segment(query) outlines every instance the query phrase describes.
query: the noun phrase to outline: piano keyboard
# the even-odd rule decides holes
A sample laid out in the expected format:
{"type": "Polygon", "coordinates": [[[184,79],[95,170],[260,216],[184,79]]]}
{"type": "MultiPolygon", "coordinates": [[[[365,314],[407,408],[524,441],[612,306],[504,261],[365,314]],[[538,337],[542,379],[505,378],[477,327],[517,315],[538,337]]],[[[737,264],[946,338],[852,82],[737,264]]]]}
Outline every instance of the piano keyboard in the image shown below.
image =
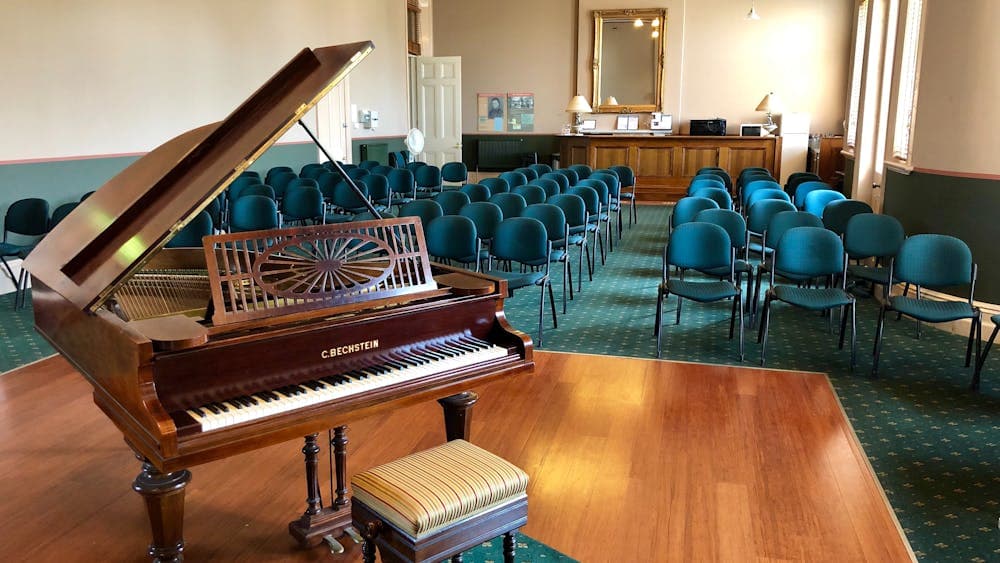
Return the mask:
{"type": "Polygon", "coordinates": [[[343,373],[323,377],[254,394],[232,398],[226,401],[209,403],[186,411],[200,426],[202,431],[215,430],[333,400],[417,379],[426,376],[508,356],[508,350],[465,334],[456,334],[422,343],[389,350],[372,356],[373,364],[343,373]]]}

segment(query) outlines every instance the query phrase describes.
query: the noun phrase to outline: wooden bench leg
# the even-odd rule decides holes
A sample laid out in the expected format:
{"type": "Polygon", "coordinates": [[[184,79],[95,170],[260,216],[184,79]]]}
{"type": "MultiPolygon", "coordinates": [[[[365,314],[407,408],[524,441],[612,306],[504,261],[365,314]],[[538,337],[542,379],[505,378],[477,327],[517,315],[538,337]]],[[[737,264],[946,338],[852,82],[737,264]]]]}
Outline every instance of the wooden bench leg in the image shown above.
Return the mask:
{"type": "Polygon", "coordinates": [[[376,549],[375,538],[380,531],[382,525],[381,521],[369,522],[359,530],[364,540],[362,545],[363,563],[375,563],[376,557],[376,549]]]}
{"type": "Polygon", "coordinates": [[[513,530],[504,534],[503,543],[503,555],[505,563],[514,563],[515,559],[516,534],[518,530],[513,530]]]}

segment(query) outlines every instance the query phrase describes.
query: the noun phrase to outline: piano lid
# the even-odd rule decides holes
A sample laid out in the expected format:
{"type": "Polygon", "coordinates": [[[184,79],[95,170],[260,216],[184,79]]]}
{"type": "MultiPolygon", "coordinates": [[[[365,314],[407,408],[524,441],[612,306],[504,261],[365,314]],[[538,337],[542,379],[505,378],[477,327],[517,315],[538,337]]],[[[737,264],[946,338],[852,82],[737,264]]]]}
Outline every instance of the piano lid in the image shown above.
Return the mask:
{"type": "Polygon", "coordinates": [[[82,309],[96,310],[110,295],[248,167],[336,85],[375,47],[367,41],[301,51],[225,119],[188,131],[154,149],[107,182],[48,234],[25,260],[25,267],[37,278],[82,309]]]}

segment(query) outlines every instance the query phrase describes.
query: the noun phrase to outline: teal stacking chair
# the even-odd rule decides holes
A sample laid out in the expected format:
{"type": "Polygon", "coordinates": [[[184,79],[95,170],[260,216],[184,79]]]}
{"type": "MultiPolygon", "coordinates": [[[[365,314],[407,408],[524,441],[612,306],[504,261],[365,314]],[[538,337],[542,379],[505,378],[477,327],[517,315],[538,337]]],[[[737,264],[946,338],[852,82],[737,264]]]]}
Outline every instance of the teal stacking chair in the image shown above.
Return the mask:
{"type": "Polygon", "coordinates": [[[711,199],[717,203],[721,209],[725,209],[729,210],[733,209],[733,203],[728,191],[723,188],[717,187],[703,187],[691,194],[694,197],[701,197],[711,199]]]}
{"type": "Polygon", "coordinates": [[[515,193],[496,193],[490,197],[489,202],[499,206],[503,214],[504,219],[515,217],[519,217],[522,211],[528,206],[523,196],[515,193]]]}
{"type": "Polygon", "coordinates": [[[460,191],[468,196],[471,202],[484,202],[488,200],[492,194],[490,188],[484,185],[472,183],[474,184],[465,184],[458,190],[460,191]]]}
{"type": "Polygon", "coordinates": [[[540,177],[545,174],[552,172],[552,167],[546,164],[542,163],[535,163],[528,166],[528,167],[536,172],[539,178],[540,177]]]}
{"type": "Polygon", "coordinates": [[[402,205],[416,199],[416,186],[412,172],[405,168],[398,168],[391,171],[386,177],[390,192],[392,205],[402,205]]]}
{"type": "Polygon", "coordinates": [[[751,208],[757,202],[769,199],[782,200],[791,202],[790,197],[783,190],[776,188],[765,188],[753,191],[745,201],[747,209],[751,208]]]}
{"type": "MultiPolygon", "coordinates": [[[[823,227],[821,220],[813,215],[791,209],[775,213],[770,219],[763,234],[761,246],[763,250],[761,263],[757,266],[755,292],[751,301],[752,307],[751,325],[756,324],[763,274],[772,272],[773,266],[773,253],[784,234],[792,228],[803,227],[814,227],[819,228],[823,227]]],[[[779,271],[777,274],[797,282],[805,282],[810,279],[779,271]]]]}
{"type": "Polygon", "coordinates": [[[311,179],[315,179],[317,177],[326,170],[321,163],[311,163],[303,166],[299,173],[299,177],[311,179]]]}
{"type": "Polygon", "coordinates": [[[981,311],[974,303],[974,295],[977,272],[977,266],[966,243],[955,237],[938,234],[922,234],[909,237],[902,244],[897,254],[890,262],[888,279],[916,286],[916,296],[911,298],[905,295],[892,296],[886,287],[885,298],[879,313],[874,347],[873,376],[877,376],[878,372],[884,322],[887,312],[893,311],[921,322],[938,323],[965,320],[972,321],[967,345],[965,367],[971,366],[973,341],[976,345],[976,359],[980,357],[981,335],[981,311]],[[922,288],[937,289],[969,285],[969,292],[967,301],[940,301],[923,299],[922,288]]]}
{"type": "Polygon", "coordinates": [[[484,246],[488,246],[491,242],[497,227],[503,219],[503,213],[499,206],[486,200],[485,202],[473,202],[465,206],[459,211],[459,215],[470,218],[476,226],[477,235],[484,246]]]}
{"type": "Polygon", "coordinates": [[[22,268],[19,275],[15,276],[8,259],[25,259],[37,243],[49,230],[50,218],[48,201],[38,198],[28,198],[15,201],[9,206],[5,214],[3,229],[3,237],[0,243],[0,260],[15,286],[14,309],[20,308],[26,299],[27,271],[22,268]]]}
{"type": "MultiPolygon", "coordinates": [[[[57,206],[52,212],[48,225],[47,231],[51,231],[57,225],[67,216],[80,205],[80,202],[70,202],[57,206]]],[[[218,208],[218,204],[216,204],[216,208],[218,208]]]]}
{"type": "Polygon", "coordinates": [[[581,178],[580,177],[576,170],[569,168],[563,169],[558,169],[554,172],[564,175],[567,179],[569,183],[569,187],[574,187],[581,178]]]}
{"type": "Polygon", "coordinates": [[[559,181],[548,178],[544,178],[540,177],[532,181],[530,184],[541,187],[545,190],[546,199],[553,196],[557,195],[562,192],[561,186],[559,181]]]}
{"type": "Polygon", "coordinates": [[[587,179],[589,177],[593,170],[590,166],[583,164],[576,164],[568,167],[568,169],[575,172],[579,180],[587,179]]]}
{"type": "MultiPolygon", "coordinates": [[[[425,238],[428,254],[449,264],[453,261],[461,264],[466,267],[470,264],[474,264],[474,268],[477,272],[481,270],[481,265],[487,257],[482,251],[481,242],[477,235],[476,227],[473,221],[467,217],[456,215],[436,217],[424,225],[425,238]]],[[[422,203],[428,200],[424,200],[416,203],[422,203]]]]}
{"type": "Polygon", "coordinates": [[[368,207],[366,201],[368,196],[366,186],[363,181],[356,182],[365,197],[360,197],[347,182],[341,181],[335,185],[331,202],[334,212],[326,214],[324,221],[328,223],[343,222],[349,220],[352,215],[368,211],[368,207]]]}
{"type": "MultiPolygon", "coordinates": [[[[605,179],[595,178],[593,173],[591,176],[578,182],[576,187],[588,187],[593,189],[598,194],[599,208],[599,212],[590,216],[592,221],[597,220],[605,225],[602,246],[607,245],[608,252],[612,251],[613,240],[611,234],[611,208],[610,191],[605,179]]],[[[605,264],[604,253],[602,249],[602,264],[605,264]]]]}
{"type": "MultiPolygon", "coordinates": [[[[292,179],[286,186],[285,190],[287,191],[296,187],[303,186],[307,186],[319,188],[318,177],[314,178],[305,177],[299,176],[299,177],[292,179]]],[[[320,166],[318,169],[320,174],[327,172],[320,166]]],[[[315,171],[318,168],[314,168],[315,171]]]]}
{"type": "Polygon", "coordinates": [[[390,191],[387,177],[379,174],[370,174],[357,181],[359,184],[363,184],[369,199],[377,209],[388,209],[391,205],[391,191],[390,191]]]}
{"type": "MultiPolygon", "coordinates": [[[[723,228],[729,236],[736,257],[732,268],[737,286],[741,284],[743,276],[746,276],[746,289],[743,294],[743,300],[744,310],[748,309],[749,297],[754,294],[754,267],[746,257],[747,249],[747,227],[745,219],[737,212],[729,209],[705,209],[695,215],[693,222],[702,222],[716,224],[723,228]]],[[[707,275],[722,278],[728,276],[730,270],[723,268],[717,268],[701,271],[707,275]]]]}
{"type": "Polygon", "coordinates": [[[818,175],[808,172],[798,172],[790,174],[787,179],[784,188],[786,192],[793,196],[793,201],[795,196],[798,186],[805,182],[816,181],[818,182],[823,180],[818,175]]]}
{"type": "Polygon", "coordinates": [[[370,174],[370,170],[365,168],[357,167],[355,168],[346,169],[346,172],[349,177],[354,180],[358,180],[370,174]]]}
{"type": "Polygon", "coordinates": [[[510,192],[510,185],[505,179],[497,177],[492,178],[484,178],[479,181],[479,184],[483,185],[489,188],[492,195],[503,193],[510,192]]]}
{"type": "Polygon", "coordinates": [[[245,187],[239,191],[239,198],[251,196],[264,196],[276,201],[277,199],[275,191],[272,186],[261,184],[256,184],[245,187]]]}
{"type": "MultiPolygon", "coordinates": [[[[622,228],[621,207],[620,188],[621,184],[619,179],[617,173],[608,169],[601,169],[594,171],[588,179],[589,181],[597,180],[602,181],[607,186],[608,194],[608,199],[606,203],[602,198],[602,204],[609,217],[609,233],[610,229],[611,214],[614,214],[617,221],[617,233],[620,241],[622,234],[622,228]]],[[[613,245],[609,239],[609,250],[613,250],[613,245]]]]}
{"type": "Polygon", "coordinates": [[[861,214],[869,214],[873,213],[872,207],[865,202],[858,200],[848,199],[830,201],[823,210],[822,217],[823,226],[842,237],[845,233],[847,224],[853,216],[861,214]]]}
{"type": "Polygon", "coordinates": [[[274,177],[279,174],[290,173],[294,173],[293,169],[288,166],[276,166],[269,168],[264,177],[264,183],[269,184],[274,177]]]}
{"type": "Polygon", "coordinates": [[[200,212],[165,245],[168,248],[202,248],[202,238],[213,234],[213,227],[211,215],[206,210],[200,212]]]}
{"type": "Polygon", "coordinates": [[[550,258],[552,262],[562,263],[563,268],[562,307],[564,315],[567,311],[567,291],[571,300],[573,298],[572,287],[572,274],[569,263],[569,254],[566,244],[569,237],[569,226],[564,213],[560,207],[552,204],[540,203],[527,206],[521,216],[535,219],[541,222],[545,226],[547,235],[551,246],[550,258]]]}
{"type": "Polygon", "coordinates": [[[711,199],[698,197],[686,197],[680,199],[674,206],[668,225],[668,236],[672,235],[673,230],[682,224],[693,221],[696,215],[701,211],[708,209],[720,209],[718,203],[711,199]]]}
{"type": "Polygon", "coordinates": [[[405,168],[413,173],[415,173],[419,168],[427,165],[427,163],[419,161],[412,161],[405,164],[405,168]]]}
{"type": "Polygon", "coordinates": [[[764,200],[756,203],[747,211],[748,247],[748,251],[761,255],[762,259],[767,252],[764,248],[762,242],[755,242],[754,238],[762,241],[764,234],[768,227],[772,217],[778,213],[785,211],[796,211],[795,206],[788,201],[778,199],[774,200],[764,200]]]}
{"type": "Polygon", "coordinates": [[[724,168],[718,167],[703,167],[697,171],[697,175],[700,175],[704,173],[708,173],[715,174],[723,178],[727,191],[733,192],[733,183],[730,174],[724,168]]]}
{"type": "Polygon", "coordinates": [[[726,190],[725,184],[721,181],[715,178],[700,177],[696,177],[691,180],[687,189],[686,195],[691,196],[697,191],[704,188],[716,188],[726,190]]]}
{"type": "Polygon", "coordinates": [[[540,179],[547,179],[555,181],[559,187],[559,193],[565,193],[569,189],[570,185],[569,180],[567,176],[556,171],[541,174],[540,179]]]}
{"type": "Polygon", "coordinates": [[[810,192],[820,190],[830,190],[834,189],[830,185],[818,180],[806,180],[797,185],[793,194],[793,201],[798,209],[805,209],[805,200],[810,192]]]}
{"type": "Polygon", "coordinates": [[[308,221],[319,223],[324,222],[325,216],[323,197],[317,186],[301,185],[290,189],[286,192],[285,197],[281,202],[282,220],[284,224],[295,222],[304,223],[308,221]]]}
{"type": "Polygon", "coordinates": [[[852,371],[856,364],[856,312],[854,297],[846,291],[844,284],[848,259],[841,240],[836,234],[822,227],[796,227],[788,230],[780,237],[773,254],[773,265],[771,269],[770,286],[765,296],[758,337],[761,347],[760,365],[765,366],[767,340],[772,314],[771,307],[773,302],[778,301],[811,311],[831,311],[836,308],[842,310],[839,348],[843,350],[848,312],[851,319],[851,347],[850,366],[852,371]],[[812,287],[800,284],[794,285],[776,284],[776,272],[793,279],[804,280],[828,278],[827,287],[812,287]],[[835,278],[840,280],[839,287],[834,284],[835,278]]]}
{"type": "Polygon", "coordinates": [[[279,172],[272,177],[266,184],[272,188],[274,192],[274,197],[277,201],[284,194],[291,181],[298,177],[294,172],[279,172]]]}
{"type": "Polygon", "coordinates": [[[423,226],[426,227],[434,219],[444,216],[444,211],[440,204],[433,200],[415,200],[401,205],[399,209],[398,217],[419,217],[423,226]]]}
{"type": "Polygon", "coordinates": [[[521,195],[529,206],[535,204],[544,203],[547,197],[544,189],[540,186],[532,184],[526,184],[528,185],[519,186],[512,189],[512,193],[521,195]]]}
{"type": "Polygon", "coordinates": [[[1000,314],[994,314],[990,319],[995,326],[987,342],[982,348],[981,352],[978,357],[972,381],[969,388],[974,391],[978,391],[980,387],[982,370],[987,356],[1000,330],[1000,314]]]}
{"type": "Polygon", "coordinates": [[[900,222],[892,216],[873,214],[858,214],[848,220],[843,237],[846,251],[856,263],[848,265],[848,275],[851,279],[870,283],[872,296],[875,292],[875,285],[890,285],[888,262],[891,258],[895,257],[905,239],[905,232],[900,222]]]}
{"type": "Polygon", "coordinates": [[[264,184],[265,182],[262,181],[259,176],[240,176],[230,183],[228,189],[231,192],[238,192],[231,198],[234,199],[240,195],[237,193],[245,187],[252,185],[264,184]]]}
{"type": "Polygon", "coordinates": [[[245,195],[234,201],[230,218],[230,229],[233,233],[250,231],[276,229],[279,227],[279,220],[277,204],[272,198],[260,195],[245,195]]]}
{"type": "MultiPolygon", "coordinates": [[[[779,184],[775,181],[771,179],[756,179],[750,181],[744,185],[742,190],[739,195],[739,199],[741,208],[745,214],[751,205],[749,200],[755,192],[763,190],[774,190],[768,193],[780,192],[784,193],[779,184]]],[[[788,199],[786,194],[784,199],[788,199]]]]}
{"type": "Polygon", "coordinates": [[[577,246],[579,250],[578,257],[578,271],[577,292],[582,291],[582,267],[585,254],[587,259],[589,281],[593,281],[593,266],[591,261],[590,250],[587,240],[588,218],[586,204],[580,196],[574,194],[567,193],[554,196],[545,202],[554,205],[562,210],[566,219],[569,234],[565,245],[567,249],[571,245],[577,246]]]}
{"type": "Polygon", "coordinates": [[[440,168],[436,166],[426,164],[416,169],[414,173],[417,189],[417,198],[428,198],[433,197],[434,193],[443,191],[442,177],[440,168]]]}
{"type": "Polygon", "coordinates": [[[673,231],[665,247],[663,257],[662,280],[658,287],[657,305],[654,332],[657,342],[657,358],[661,357],[662,321],[664,303],[672,293],[678,300],[675,324],[680,324],[682,299],[687,299],[701,303],[706,303],[729,299],[733,300],[730,324],[729,339],[733,337],[737,316],[739,316],[739,355],[742,362],[744,355],[744,341],[742,293],[735,281],[734,265],[735,255],[728,233],[721,226],[709,223],[692,222],[680,225],[673,231]],[[702,271],[727,268],[729,272],[724,281],[693,281],[683,279],[686,270],[702,271]],[[671,277],[671,268],[676,268],[680,274],[676,277],[671,277]]]}
{"type": "Polygon", "coordinates": [[[363,160],[358,164],[359,168],[370,170],[382,164],[376,160],[363,160]]]}
{"type": "Polygon", "coordinates": [[[593,234],[593,242],[588,244],[594,249],[589,266],[591,273],[595,269],[597,253],[599,249],[602,266],[606,261],[606,255],[604,245],[604,236],[601,231],[602,217],[600,196],[595,188],[585,185],[577,185],[570,188],[568,193],[579,197],[584,201],[587,214],[587,232],[593,234]]]}
{"type": "Polygon", "coordinates": [[[369,175],[374,175],[387,176],[389,172],[395,168],[390,166],[384,165],[379,165],[369,170],[369,175]]]}
{"type": "Polygon", "coordinates": [[[518,172],[524,174],[528,181],[531,182],[539,177],[540,174],[535,170],[531,168],[527,167],[514,168],[514,172],[518,172]]]}
{"type": "Polygon", "coordinates": [[[847,199],[841,192],[833,190],[815,190],[810,192],[805,198],[805,202],[804,211],[822,217],[825,209],[828,204],[834,201],[847,199]]]}
{"type": "Polygon", "coordinates": [[[636,202],[636,178],[634,172],[629,166],[620,165],[610,167],[618,174],[620,182],[620,188],[619,197],[623,202],[627,200],[630,208],[629,215],[629,226],[638,222],[636,202]]]}
{"type": "Polygon", "coordinates": [[[521,172],[515,171],[502,172],[498,177],[506,181],[510,189],[513,190],[514,188],[528,184],[528,179],[526,175],[521,172]]]}
{"type": "Polygon", "coordinates": [[[240,173],[239,177],[254,177],[252,178],[262,179],[260,172],[252,170],[245,170],[240,173]]]}
{"type": "Polygon", "coordinates": [[[450,191],[443,191],[436,194],[432,199],[440,205],[444,211],[444,215],[457,215],[460,209],[471,202],[470,197],[463,192],[455,190],[450,191]]]}
{"type": "Polygon", "coordinates": [[[514,290],[526,287],[537,286],[541,289],[538,320],[538,347],[542,348],[544,305],[546,292],[548,293],[553,323],[553,328],[557,328],[555,302],[549,272],[551,245],[544,225],[536,219],[524,217],[513,217],[504,220],[498,227],[490,250],[489,269],[491,275],[506,280],[508,293],[512,297],[514,290]],[[500,261],[523,266],[516,271],[493,270],[493,258],[500,261]]]}
{"type": "Polygon", "coordinates": [[[468,180],[468,170],[466,165],[462,162],[447,162],[441,168],[441,174],[442,182],[451,185],[459,186],[466,183],[468,180]]]}

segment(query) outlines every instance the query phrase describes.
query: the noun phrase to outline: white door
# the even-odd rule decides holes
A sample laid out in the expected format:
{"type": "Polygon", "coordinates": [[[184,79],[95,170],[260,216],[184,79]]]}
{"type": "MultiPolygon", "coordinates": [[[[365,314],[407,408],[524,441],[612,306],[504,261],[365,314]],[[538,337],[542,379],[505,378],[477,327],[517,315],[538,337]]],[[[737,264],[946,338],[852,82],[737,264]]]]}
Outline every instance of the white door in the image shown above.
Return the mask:
{"type": "Polygon", "coordinates": [[[419,129],[425,134],[425,144],[423,153],[413,156],[418,160],[439,166],[447,162],[462,161],[461,102],[461,57],[450,57],[414,57],[412,61],[411,85],[414,127],[419,129]]]}
{"type": "MultiPolygon", "coordinates": [[[[350,162],[352,157],[350,123],[353,116],[350,116],[349,83],[349,77],[334,88],[316,105],[317,125],[317,138],[335,160],[342,162],[350,162]]],[[[328,158],[319,150],[319,162],[324,162],[328,158]]]]}

